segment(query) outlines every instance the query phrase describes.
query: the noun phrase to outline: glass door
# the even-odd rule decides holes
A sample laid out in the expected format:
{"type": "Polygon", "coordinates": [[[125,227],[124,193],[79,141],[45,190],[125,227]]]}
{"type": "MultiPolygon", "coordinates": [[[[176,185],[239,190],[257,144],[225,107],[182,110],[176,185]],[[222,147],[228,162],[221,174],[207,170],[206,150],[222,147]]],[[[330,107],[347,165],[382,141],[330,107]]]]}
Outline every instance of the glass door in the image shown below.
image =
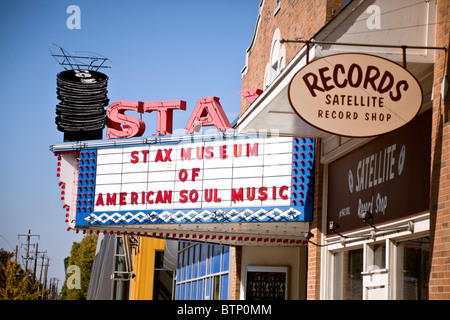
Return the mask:
{"type": "Polygon", "coordinates": [[[363,295],[362,293],[363,281],[362,277],[363,267],[363,249],[361,248],[351,250],[334,253],[334,299],[343,300],[362,300],[363,295]]]}
{"type": "Polygon", "coordinates": [[[397,299],[404,300],[428,300],[428,289],[430,266],[430,241],[429,237],[420,238],[399,242],[397,246],[397,299]]]}

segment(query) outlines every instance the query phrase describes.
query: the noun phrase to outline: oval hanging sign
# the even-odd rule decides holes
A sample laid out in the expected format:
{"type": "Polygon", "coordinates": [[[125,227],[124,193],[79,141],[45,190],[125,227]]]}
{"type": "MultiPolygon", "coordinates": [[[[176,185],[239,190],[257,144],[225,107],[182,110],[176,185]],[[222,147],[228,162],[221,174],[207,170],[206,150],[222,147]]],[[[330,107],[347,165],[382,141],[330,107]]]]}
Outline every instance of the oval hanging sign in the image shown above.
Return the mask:
{"type": "Polygon", "coordinates": [[[392,131],[408,123],[418,114],[422,105],[423,93],[419,83],[412,74],[396,63],[380,57],[364,54],[352,54],[338,54],[320,58],[308,64],[296,73],[289,84],[288,95],[291,106],[302,119],[312,125],[324,131],[343,136],[354,137],[368,137],[378,135],[392,131]]]}

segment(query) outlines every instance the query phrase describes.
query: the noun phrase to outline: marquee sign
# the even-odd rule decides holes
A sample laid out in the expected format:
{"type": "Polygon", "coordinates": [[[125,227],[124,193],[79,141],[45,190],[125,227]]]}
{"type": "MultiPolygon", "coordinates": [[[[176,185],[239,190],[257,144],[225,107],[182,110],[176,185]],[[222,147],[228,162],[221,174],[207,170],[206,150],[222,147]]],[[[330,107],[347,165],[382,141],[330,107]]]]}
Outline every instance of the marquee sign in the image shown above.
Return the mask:
{"type": "MultiPolygon", "coordinates": [[[[64,159],[74,158],[76,162],[73,170],[76,177],[73,188],[73,199],[65,199],[71,228],[83,230],[109,230],[113,227],[129,226],[124,230],[131,230],[136,227],[149,232],[158,227],[171,225],[168,230],[182,230],[187,225],[215,224],[220,226],[246,223],[285,222],[301,222],[310,221],[312,217],[313,166],[314,158],[314,139],[274,137],[240,137],[233,135],[231,139],[217,134],[214,139],[200,135],[188,135],[178,141],[169,137],[137,140],[115,140],[113,144],[104,144],[100,142],[82,143],[70,153],[54,147],[54,152],[64,159]]],[[[66,178],[64,184],[70,183],[70,178],[66,178]]]]}
{"type": "Polygon", "coordinates": [[[366,137],[380,135],[397,129],[411,121],[418,113],[422,105],[422,91],[419,83],[414,76],[401,66],[389,60],[372,55],[362,54],[337,54],[317,59],[303,67],[292,79],[289,85],[288,94],[291,106],[304,121],[322,130],[343,136],[356,137],[366,137]]]}

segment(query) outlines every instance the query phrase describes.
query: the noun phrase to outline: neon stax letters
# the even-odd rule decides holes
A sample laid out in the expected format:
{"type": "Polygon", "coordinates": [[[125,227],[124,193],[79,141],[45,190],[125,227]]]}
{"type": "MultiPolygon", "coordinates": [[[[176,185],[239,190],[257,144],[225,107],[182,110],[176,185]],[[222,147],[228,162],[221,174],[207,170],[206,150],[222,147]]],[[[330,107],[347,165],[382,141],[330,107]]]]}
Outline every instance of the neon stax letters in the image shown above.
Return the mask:
{"type": "MultiPolygon", "coordinates": [[[[186,102],[181,100],[146,102],[135,102],[122,100],[112,103],[107,110],[107,139],[122,138],[128,138],[142,136],[145,131],[145,124],[142,120],[125,114],[125,111],[135,111],[142,114],[157,111],[157,131],[156,135],[163,135],[172,134],[173,128],[173,110],[186,110],[186,102]]],[[[209,97],[207,98],[200,98],[185,128],[185,133],[192,133],[197,131],[200,126],[214,126],[219,130],[233,129],[230,124],[217,97],[209,97]]]]}

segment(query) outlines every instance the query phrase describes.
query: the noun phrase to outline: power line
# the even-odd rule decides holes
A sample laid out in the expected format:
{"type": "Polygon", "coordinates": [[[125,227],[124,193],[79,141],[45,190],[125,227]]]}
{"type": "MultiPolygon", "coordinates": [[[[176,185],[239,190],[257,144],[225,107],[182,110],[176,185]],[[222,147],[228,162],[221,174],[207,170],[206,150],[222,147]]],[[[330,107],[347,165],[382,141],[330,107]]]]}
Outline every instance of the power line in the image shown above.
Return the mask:
{"type": "Polygon", "coordinates": [[[4,236],[0,235],[1,238],[5,240],[5,241],[12,250],[16,250],[15,249],[8,241],[4,236]]]}

